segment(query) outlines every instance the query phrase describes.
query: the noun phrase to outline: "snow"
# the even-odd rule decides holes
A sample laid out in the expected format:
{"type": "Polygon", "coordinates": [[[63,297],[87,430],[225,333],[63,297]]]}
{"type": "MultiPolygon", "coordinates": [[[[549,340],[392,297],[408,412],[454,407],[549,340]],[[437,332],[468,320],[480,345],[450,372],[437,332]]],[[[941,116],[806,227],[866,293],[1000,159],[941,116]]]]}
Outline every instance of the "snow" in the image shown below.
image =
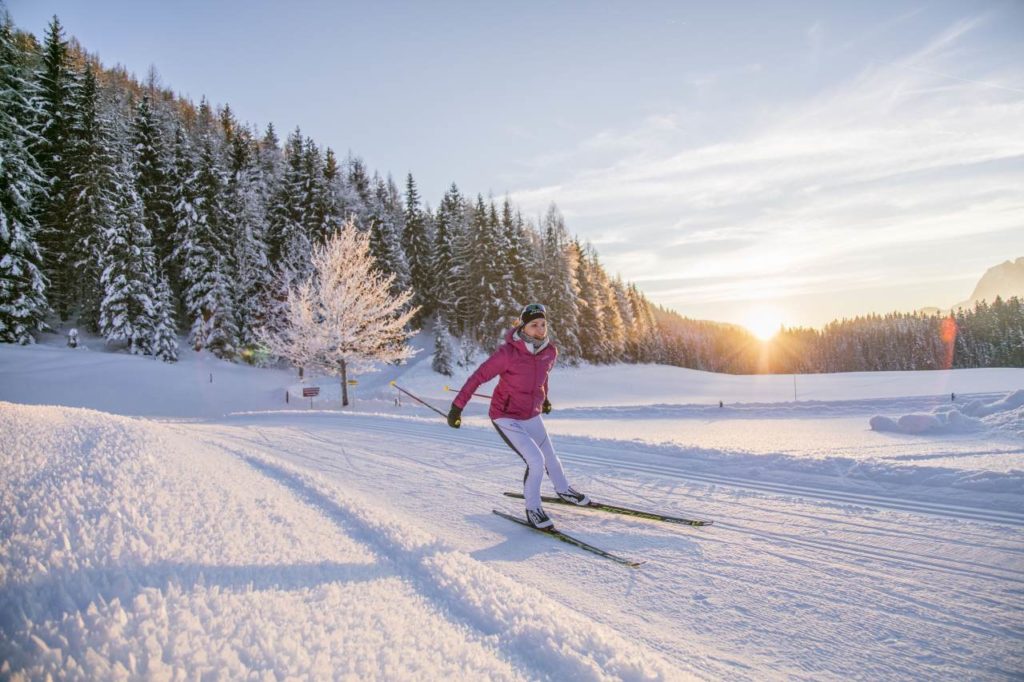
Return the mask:
{"type": "Polygon", "coordinates": [[[1019,607],[1024,568],[1024,369],[802,376],[794,377],[736,377],[653,366],[557,368],[550,383],[555,412],[546,420],[573,484],[600,500],[716,520],[714,526],[693,529],[553,506],[548,510],[561,528],[620,555],[648,559],[641,569],[625,568],[534,534],[489,513],[492,508],[516,511],[520,502],[499,495],[521,483],[522,464],[499,440],[484,416],[486,400],[474,399],[458,432],[423,406],[397,401],[391,379],[444,410],[469,369],[448,380],[430,371],[430,355],[423,351],[411,365],[358,377],[353,410],[338,410],[338,381],[233,365],[184,349],[177,365],[105,350],[95,337],[72,351],[57,334],[34,346],[0,346],[0,672],[0,677],[336,679],[1008,679],[1024,671],[1024,615],[1019,607]],[[304,384],[323,386],[315,402],[294,398],[304,384]],[[872,429],[882,419],[898,426],[897,432],[872,429]]]}
{"type": "Polygon", "coordinates": [[[1024,388],[995,400],[988,401],[975,399],[963,404],[938,407],[928,414],[908,414],[895,419],[877,415],[870,420],[871,428],[877,431],[892,431],[910,434],[939,433],[968,433],[978,431],[997,429],[1007,431],[1018,436],[1024,437],[1024,388]]]}

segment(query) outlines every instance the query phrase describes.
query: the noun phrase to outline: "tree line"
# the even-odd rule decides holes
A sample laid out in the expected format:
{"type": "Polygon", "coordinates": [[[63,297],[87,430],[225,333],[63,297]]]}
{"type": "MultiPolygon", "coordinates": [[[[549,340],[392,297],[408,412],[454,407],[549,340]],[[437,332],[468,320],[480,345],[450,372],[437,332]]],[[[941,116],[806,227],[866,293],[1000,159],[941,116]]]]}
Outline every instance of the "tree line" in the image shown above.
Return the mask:
{"type": "MultiPolygon", "coordinates": [[[[3,18],[0,38],[0,342],[27,343],[55,324],[83,325],[132,352],[175,361],[181,333],[192,348],[255,364],[271,360],[261,339],[285,323],[288,294],[312,275],[312,253],[349,221],[367,235],[377,269],[392,277],[392,292],[411,292],[410,305],[419,309],[410,323],[434,330],[434,369],[449,374],[454,364],[470,364],[476,351],[491,349],[527,301],[547,304],[554,338],[566,363],[653,362],[732,373],[924,368],[948,364],[941,319],[896,314],[834,323],[823,330],[785,330],[775,341],[767,364],[764,345],[734,325],[690,320],[652,304],[636,286],[606,272],[594,248],[571,235],[556,205],[537,218],[528,218],[507,198],[466,194],[453,183],[434,208],[424,201],[410,172],[400,188],[391,176],[370,171],[364,161],[351,153],[342,158],[296,129],[281,140],[272,124],[261,130],[240,122],[230,107],[191,102],[160,85],[154,72],[142,83],[121,68],[107,68],[70,38],[55,16],[41,42],[3,18]]],[[[1019,307],[1010,300],[958,315],[952,366],[1021,365],[1019,307]]]]}
{"type": "Polygon", "coordinates": [[[740,374],[767,373],[817,373],[924,370],[989,367],[1024,367],[1024,301],[1017,297],[997,298],[993,302],[979,301],[971,308],[961,308],[951,314],[892,313],[881,315],[860,316],[830,323],[820,330],[809,328],[783,328],[768,344],[758,341],[742,330],[725,325],[681,319],[659,309],[657,315],[665,346],[661,349],[667,363],[707,371],[740,374]]]}

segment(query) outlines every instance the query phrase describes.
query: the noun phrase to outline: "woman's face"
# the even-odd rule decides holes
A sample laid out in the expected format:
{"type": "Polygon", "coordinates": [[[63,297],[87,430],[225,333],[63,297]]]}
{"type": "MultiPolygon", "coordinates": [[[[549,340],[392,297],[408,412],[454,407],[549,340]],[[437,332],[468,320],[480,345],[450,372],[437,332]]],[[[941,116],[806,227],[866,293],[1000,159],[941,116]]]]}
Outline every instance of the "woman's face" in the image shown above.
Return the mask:
{"type": "Polygon", "coordinates": [[[547,334],[547,324],[545,318],[539,318],[532,320],[523,327],[525,333],[534,338],[541,339],[546,338],[547,334]]]}

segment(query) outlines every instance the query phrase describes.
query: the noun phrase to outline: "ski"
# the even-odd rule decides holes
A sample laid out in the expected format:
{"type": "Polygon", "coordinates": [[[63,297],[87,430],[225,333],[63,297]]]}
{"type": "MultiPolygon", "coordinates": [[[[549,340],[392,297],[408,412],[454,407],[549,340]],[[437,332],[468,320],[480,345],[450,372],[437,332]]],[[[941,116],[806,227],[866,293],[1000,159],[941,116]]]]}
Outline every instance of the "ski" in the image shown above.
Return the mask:
{"type": "MultiPolygon", "coordinates": [[[[705,526],[712,525],[713,521],[708,520],[690,519],[660,514],[631,508],[599,503],[591,501],[589,505],[585,505],[581,507],[652,520],[683,525],[698,526],[705,526]]],[[[572,507],[579,507],[581,506],[567,502],[556,496],[542,496],[542,501],[546,503],[560,504],[572,507]]],[[[504,495],[512,498],[523,499],[523,493],[505,492],[504,495]]]]}
{"type": "Polygon", "coordinates": [[[556,529],[540,529],[531,525],[525,520],[495,509],[493,513],[537,532],[548,535],[561,541],[597,555],[630,567],[638,567],[646,561],[637,561],[615,555],[556,529]]]}

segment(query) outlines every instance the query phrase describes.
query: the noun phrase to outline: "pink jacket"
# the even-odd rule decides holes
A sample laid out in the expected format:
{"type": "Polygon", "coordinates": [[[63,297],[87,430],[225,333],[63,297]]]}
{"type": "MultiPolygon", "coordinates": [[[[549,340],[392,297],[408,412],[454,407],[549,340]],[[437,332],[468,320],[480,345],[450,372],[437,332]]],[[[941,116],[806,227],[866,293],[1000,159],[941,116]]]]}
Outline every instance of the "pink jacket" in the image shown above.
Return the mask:
{"type": "Polygon", "coordinates": [[[485,361],[478,367],[465,383],[452,403],[463,410],[478,387],[500,374],[499,382],[490,401],[489,416],[492,420],[503,417],[524,420],[539,415],[548,390],[548,375],[554,366],[557,356],[557,350],[551,342],[535,355],[530,352],[523,340],[513,338],[515,331],[515,327],[506,333],[504,343],[485,361]]]}

